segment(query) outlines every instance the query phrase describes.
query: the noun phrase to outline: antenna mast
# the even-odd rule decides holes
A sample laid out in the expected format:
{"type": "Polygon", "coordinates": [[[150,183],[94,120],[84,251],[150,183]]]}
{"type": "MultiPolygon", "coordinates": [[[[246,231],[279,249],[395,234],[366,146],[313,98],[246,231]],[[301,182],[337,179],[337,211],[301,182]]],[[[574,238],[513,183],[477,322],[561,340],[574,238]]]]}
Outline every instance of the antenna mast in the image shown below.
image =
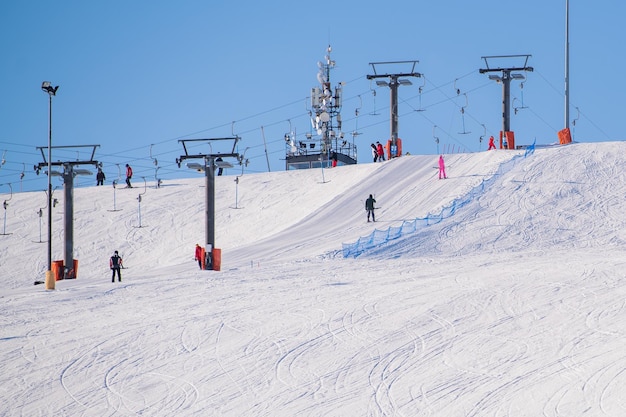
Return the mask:
{"type": "Polygon", "coordinates": [[[565,27],[566,31],[565,36],[566,40],[565,45],[565,90],[564,94],[565,98],[565,124],[564,128],[569,128],[570,123],[569,118],[569,0],[566,0],[566,22],[565,27]]]}
{"type": "Polygon", "coordinates": [[[343,82],[338,83],[333,89],[330,79],[331,70],[335,68],[336,63],[330,56],[332,49],[329,45],[323,62],[317,61],[318,72],[317,77],[320,86],[311,88],[310,107],[309,114],[311,118],[311,131],[305,134],[305,139],[296,141],[295,129],[291,130],[285,135],[286,157],[286,169],[307,169],[328,166],[340,164],[356,164],[357,160],[356,145],[347,141],[342,130],[341,112],[343,97],[343,82]],[[319,139],[313,137],[318,135],[319,139]]]}

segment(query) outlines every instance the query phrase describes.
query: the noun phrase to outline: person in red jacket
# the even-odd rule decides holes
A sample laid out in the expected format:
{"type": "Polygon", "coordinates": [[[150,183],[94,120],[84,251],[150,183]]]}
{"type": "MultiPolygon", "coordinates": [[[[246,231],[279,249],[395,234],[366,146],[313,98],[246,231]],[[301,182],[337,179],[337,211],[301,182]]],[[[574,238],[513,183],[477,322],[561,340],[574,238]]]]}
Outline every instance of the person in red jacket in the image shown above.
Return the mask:
{"type": "Polygon", "coordinates": [[[492,135],[489,139],[489,145],[488,150],[496,149],[496,147],[494,142],[494,138],[492,135]]]}
{"type": "Polygon", "coordinates": [[[198,262],[199,268],[202,269],[202,247],[198,244],[196,244],[195,251],[195,260],[199,261],[198,262]]]}
{"type": "Polygon", "coordinates": [[[130,164],[126,164],[126,184],[127,184],[126,188],[132,188],[131,182],[130,181],[132,177],[133,173],[132,168],[128,165],[130,164]]]}

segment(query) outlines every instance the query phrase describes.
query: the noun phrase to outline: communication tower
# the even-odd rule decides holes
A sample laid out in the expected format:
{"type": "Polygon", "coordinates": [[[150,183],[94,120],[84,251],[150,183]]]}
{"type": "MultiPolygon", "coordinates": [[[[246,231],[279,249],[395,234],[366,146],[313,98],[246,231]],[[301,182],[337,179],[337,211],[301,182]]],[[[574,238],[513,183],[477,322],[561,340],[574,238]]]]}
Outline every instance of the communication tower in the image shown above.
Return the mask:
{"type": "Polygon", "coordinates": [[[306,133],[302,139],[298,139],[294,131],[285,134],[286,157],[286,169],[301,169],[331,166],[334,158],[338,164],[357,164],[357,150],[353,137],[351,142],[346,139],[342,130],[341,110],[342,106],[343,82],[338,83],[333,89],[330,78],[331,71],[335,66],[335,62],[330,56],[332,49],[329,44],[324,62],[318,61],[318,68],[317,79],[320,85],[311,89],[310,103],[311,131],[306,133]]]}

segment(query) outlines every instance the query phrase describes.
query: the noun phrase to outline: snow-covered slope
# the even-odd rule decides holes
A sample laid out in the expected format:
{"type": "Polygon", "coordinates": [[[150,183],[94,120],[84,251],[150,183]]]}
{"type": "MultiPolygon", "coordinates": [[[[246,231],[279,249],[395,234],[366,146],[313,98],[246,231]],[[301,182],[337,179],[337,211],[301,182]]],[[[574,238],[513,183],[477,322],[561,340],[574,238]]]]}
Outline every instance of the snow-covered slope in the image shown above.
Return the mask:
{"type": "MultiPolygon", "coordinates": [[[[497,151],[446,156],[448,180],[437,180],[436,156],[408,156],[386,162],[331,169],[244,175],[236,185],[232,176],[216,177],[216,243],[222,250],[222,271],[200,271],[193,259],[194,246],[204,240],[204,178],[164,182],[164,186],[115,190],[110,186],[75,189],[75,253],[79,263],[78,279],[58,282],[53,292],[31,283],[43,278],[47,260],[47,226],[36,213],[46,202],[45,192],[13,194],[6,213],[6,235],[0,236],[0,347],[4,359],[0,367],[0,416],[68,415],[91,416],[296,416],[524,416],[624,416],[626,391],[626,290],[623,252],[626,143],[602,143],[546,148],[502,166],[521,152],[497,151]],[[449,218],[354,258],[342,258],[340,244],[440,210],[498,172],[492,184],[449,218]],[[126,263],[122,283],[111,283],[107,258],[118,249],[126,263]],[[367,223],[363,204],[370,192],[378,200],[377,223],[367,223]]],[[[63,196],[60,188],[55,191],[53,258],[62,259],[63,196]]]]}

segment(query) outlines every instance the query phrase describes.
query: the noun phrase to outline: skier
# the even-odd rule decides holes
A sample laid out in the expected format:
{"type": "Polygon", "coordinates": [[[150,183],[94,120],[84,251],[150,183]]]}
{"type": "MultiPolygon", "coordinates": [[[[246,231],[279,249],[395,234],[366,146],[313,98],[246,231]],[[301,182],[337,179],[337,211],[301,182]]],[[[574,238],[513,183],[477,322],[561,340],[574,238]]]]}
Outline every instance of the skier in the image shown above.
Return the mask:
{"type": "Polygon", "coordinates": [[[381,143],[377,141],[377,148],[378,160],[381,161],[385,161],[384,152],[384,151],[383,147],[381,143]]]}
{"type": "Polygon", "coordinates": [[[378,153],[376,145],[373,142],[371,145],[372,150],[373,162],[377,162],[378,158],[378,153]]]}
{"type": "Polygon", "coordinates": [[[110,259],[110,268],[112,271],[112,282],[115,282],[115,277],[116,271],[118,276],[118,281],[121,282],[121,275],[120,270],[123,266],[123,262],[121,257],[119,257],[118,252],[116,249],[113,256],[110,259]]]}
{"type": "Polygon", "coordinates": [[[374,211],[375,209],[374,205],[376,202],[371,193],[365,203],[365,208],[367,212],[367,221],[370,222],[370,215],[371,213],[372,221],[375,222],[375,215],[374,211]]]}
{"type": "Polygon", "coordinates": [[[133,173],[132,168],[128,165],[130,164],[126,164],[126,184],[127,184],[126,188],[132,188],[131,182],[130,181],[132,177],[133,173]]]}
{"type": "Polygon", "coordinates": [[[494,141],[494,137],[490,135],[489,142],[488,150],[496,149],[496,147],[494,141]]]}
{"type": "Polygon", "coordinates": [[[97,186],[103,185],[105,178],[106,180],[105,175],[101,168],[98,168],[98,171],[96,176],[97,182],[97,186]]]}
{"type": "Polygon", "coordinates": [[[445,170],[445,165],[444,160],[442,155],[440,155],[439,160],[439,179],[442,179],[442,175],[444,179],[448,179],[447,178],[445,170]]]}
{"type": "Polygon", "coordinates": [[[198,261],[199,268],[202,269],[202,247],[198,244],[196,244],[195,251],[195,257],[194,259],[198,261]]]}

